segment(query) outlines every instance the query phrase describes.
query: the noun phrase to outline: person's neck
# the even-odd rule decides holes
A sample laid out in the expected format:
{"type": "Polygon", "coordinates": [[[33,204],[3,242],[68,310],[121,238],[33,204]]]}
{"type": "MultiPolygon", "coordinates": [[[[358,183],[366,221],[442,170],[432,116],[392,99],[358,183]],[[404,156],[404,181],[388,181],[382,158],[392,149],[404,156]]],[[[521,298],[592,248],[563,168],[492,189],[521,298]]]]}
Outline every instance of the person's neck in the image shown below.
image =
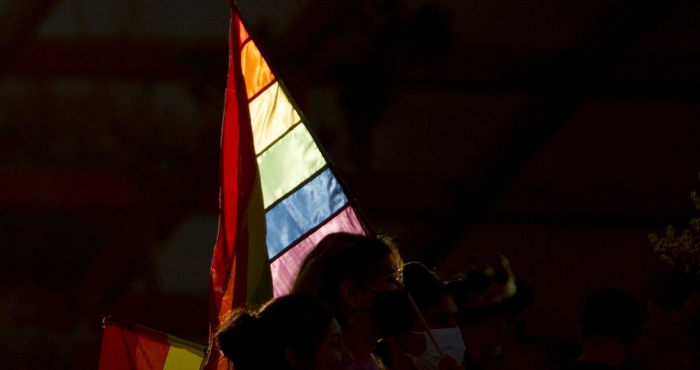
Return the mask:
{"type": "Polygon", "coordinates": [[[367,325],[363,325],[357,320],[351,323],[344,320],[345,321],[341,327],[343,334],[343,340],[345,345],[351,353],[356,361],[366,361],[370,358],[377,341],[380,338],[372,338],[367,334],[372,332],[374,328],[367,327],[367,325]]]}
{"type": "Polygon", "coordinates": [[[629,352],[628,346],[619,338],[603,336],[596,336],[598,337],[587,338],[582,344],[582,352],[578,360],[582,362],[591,362],[604,364],[618,369],[622,367],[629,352]]]}

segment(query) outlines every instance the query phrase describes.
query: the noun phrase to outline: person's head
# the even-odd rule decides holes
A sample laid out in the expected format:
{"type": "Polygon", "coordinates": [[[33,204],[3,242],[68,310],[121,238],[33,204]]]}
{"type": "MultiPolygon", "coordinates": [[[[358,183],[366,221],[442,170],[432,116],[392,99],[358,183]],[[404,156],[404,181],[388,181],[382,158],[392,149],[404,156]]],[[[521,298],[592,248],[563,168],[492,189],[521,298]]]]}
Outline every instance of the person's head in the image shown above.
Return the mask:
{"type": "Polygon", "coordinates": [[[627,294],[614,288],[603,288],[589,296],[584,307],[581,324],[582,343],[594,341],[617,341],[629,351],[641,327],[640,309],[634,299],[627,294]]]}
{"type": "MultiPolygon", "coordinates": [[[[457,306],[454,298],[454,294],[461,284],[453,284],[457,282],[446,282],[439,277],[422,264],[418,262],[411,262],[404,265],[403,269],[404,285],[407,292],[410,293],[415,302],[417,307],[425,319],[430,329],[445,329],[458,327],[455,318],[457,312],[457,306]]],[[[414,316],[409,329],[417,331],[424,331],[424,326],[418,317],[414,316]]]]}
{"type": "Polygon", "coordinates": [[[340,326],[329,309],[310,296],[293,294],[270,301],[258,310],[240,308],[233,310],[219,328],[215,336],[216,342],[220,350],[237,370],[268,369],[309,370],[319,370],[324,369],[345,370],[352,360],[352,356],[343,343],[340,326]]]}
{"type": "Polygon", "coordinates": [[[402,303],[400,273],[402,261],[397,249],[387,238],[366,236],[344,233],[328,234],[305,259],[291,292],[312,295],[332,308],[343,326],[353,322],[353,330],[363,328],[356,331],[366,337],[367,342],[375,341],[380,337],[389,335],[395,328],[395,312],[402,303]]]}
{"type": "Polygon", "coordinates": [[[391,347],[408,356],[418,369],[437,369],[441,356],[433,341],[433,337],[443,353],[450,356],[458,363],[462,362],[465,349],[460,330],[455,319],[458,310],[454,298],[454,291],[460,286],[459,282],[446,282],[439,277],[435,273],[419,262],[410,262],[403,266],[404,287],[414,301],[420,316],[414,312],[405,324],[404,331],[390,340],[391,344],[386,343],[379,347],[377,354],[381,356],[384,362],[390,364],[394,362],[391,347]]]}
{"type": "Polygon", "coordinates": [[[457,320],[470,356],[473,360],[484,361],[490,358],[498,358],[503,355],[504,347],[514,340],[512,318],[524,311],[531,303],[533,299],[532,290],[521,280],[516,280],[508,261],[503,255],[497,255],[491,264],[485,263],[480,263],[475,259],[470,260],[465,273],[461,276],[463,283],[461,288],[455,298],[459,309],[457,320]]]}

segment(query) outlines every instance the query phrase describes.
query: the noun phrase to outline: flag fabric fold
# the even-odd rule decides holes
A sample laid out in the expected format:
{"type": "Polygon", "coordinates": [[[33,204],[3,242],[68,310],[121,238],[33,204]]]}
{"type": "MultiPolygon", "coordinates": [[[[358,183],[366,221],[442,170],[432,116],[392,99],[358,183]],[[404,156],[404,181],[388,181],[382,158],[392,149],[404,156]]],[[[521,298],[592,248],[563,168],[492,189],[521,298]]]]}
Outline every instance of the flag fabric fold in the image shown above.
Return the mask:
{"type": "MultiPolygon", "coordinates": [[[[305,119],[249,34],[237,8],[232,4],[227,85],[225,98],[221,145],[219,233],[213,256],[210,280],[211,331],[215,330],[228,312],[233,308],[248,303],[261,303],[271,298],[287,294],[305,257],[325,235],[334,232],[346,232],[368,235],[370,230],[321,147],[307,126],[305,119]]],[[[212,351],[206,369],[226,369],[226,364],[216,351],[212,351]]]]}
{"type": "Polygon", "coordinates": [[[202,365],[205,353],[207,348],[145,327],[104,316],[103,321],[104,328],[99,370],[199,370],[202,365]]]}

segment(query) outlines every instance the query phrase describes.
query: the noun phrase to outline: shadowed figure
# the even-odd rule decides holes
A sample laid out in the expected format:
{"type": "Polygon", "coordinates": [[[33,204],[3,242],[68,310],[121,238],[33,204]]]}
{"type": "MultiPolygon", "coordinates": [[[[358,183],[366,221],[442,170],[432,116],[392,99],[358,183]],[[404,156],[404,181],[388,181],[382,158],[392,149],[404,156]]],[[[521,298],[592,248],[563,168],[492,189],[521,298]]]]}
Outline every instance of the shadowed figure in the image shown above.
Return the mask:
{"type": "Polygon", "coordinates": [[[465,352],[465,348],[461,333],[455,318],[458,311],[454,298],[455,293],[461,289],[462,281],[446,282],[419,262],[411,262],[404,265],[403,270],[405,289],[409,292],[422,316],[422,319],[415,313],[409,317],[402,332],[379,343],[374,351],[381,358],[384,365],[390,370],[465,370],[461,365],[465,352]],[[433,342],[433,337],[439,348],[433,342]]]}
{"type": "Polygon", "coordinates": [[[468,369],[483,369],[486,362],[493,359],[499,359],[503,357],[507,347],[515,341],[515,317],[524,311],[533,302],[533,293],[528,284],[521,280],[516,278],[511,269],[508,259],[499,254],[494,259],[491,264],[481,263],[472,258],[462,276],[462,289],[457,292],[456,299],[459,309],[457,321],[462,333],[466,349],[463,365],[468,369]]]}
{"type": "Polygon", "coordinates": [[[584,308],[581,324],[581,355],[561,370],[610,370],[626,368],[632,357],[632,347],[635,339],[641,327],[640,310],[634,299],[625,293],[613,288],[604,288],[594,293],[588,298],[584,308]]]}
{"type": "Polygon", "coordinates": [[[311,295],[331,308],[343,331],[345,342],[356,360],[350,366],[351,370],[365,370],[378,369],[378,364],[372,356],[372,352],[378,340],[392,336],[399,332],[406,316],[410,313],[410,307],[400,279],[400,271],[403,264],[398,251],[388,239],[343,233],[328,234],[305,259],[291,292],[311,295]]]}
{"type": "Polygon", "coordinates": [[[234,309],[223,323],[216,334],[216,342],[220,350],[236,370],[270,369],[279,370],[346,370],[354,358],[344,344],[340,327],[330,310],[312,297],[292,294],[270,301],[258,310],[243,308],[234,309]]]}

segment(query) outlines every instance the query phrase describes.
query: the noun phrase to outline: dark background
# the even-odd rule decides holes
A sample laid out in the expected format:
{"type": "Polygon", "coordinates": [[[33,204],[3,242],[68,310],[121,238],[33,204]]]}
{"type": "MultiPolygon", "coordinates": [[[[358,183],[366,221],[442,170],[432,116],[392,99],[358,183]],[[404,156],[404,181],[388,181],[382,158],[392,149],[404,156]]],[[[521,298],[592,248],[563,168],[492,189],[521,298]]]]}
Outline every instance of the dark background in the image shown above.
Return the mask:
{"type": "MultiPolygon", "coordinates": [[[[586,295],[603,286],[614,286],[632,293],[645,311],[648,300],[667,302],[679,291],[679,274],[659,260],[646,236],[651,232],[663,233],[668,223],[684,228],[696,213],[688,194],[699,187],[700,153],[700,4],[696,1],[495,1],[440,1],[241,0],[238,4],[259,45],[296,100],[376,231],[395,237],[406,260],[420,259],[447,278],[464,266],[468,255],[486,259],[501,251],[509,258],[514,273],[531,284],[536,300],[520,319],[524,333],[504,361],[491,368],[544,369],[562,356],[577,337],[577,318],[586,295]]],[[[227,1],[1,0],[0,5],[0,354],[5,369],[96,368],[99,357],[102,314],[109,314],[203,344],[208,332],[207,282],[218,217],[218,150],[227,53],[228,9],[227,1]]],[[[646,350],[646,368],[658,363],[673,369],[677,355],[646,350]]]]}

